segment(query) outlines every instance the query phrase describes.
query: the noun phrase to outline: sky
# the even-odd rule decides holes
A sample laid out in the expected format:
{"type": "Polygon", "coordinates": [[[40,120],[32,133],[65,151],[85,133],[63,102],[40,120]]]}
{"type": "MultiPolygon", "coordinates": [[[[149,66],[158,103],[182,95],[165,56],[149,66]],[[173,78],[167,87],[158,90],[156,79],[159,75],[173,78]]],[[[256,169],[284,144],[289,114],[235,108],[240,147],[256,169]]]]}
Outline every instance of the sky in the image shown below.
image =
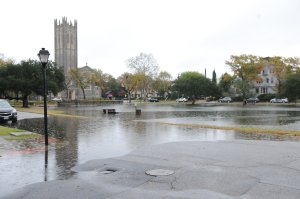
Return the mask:
{"type": "Polygon", "coordinates": [[[76,0],[52,0],[47,2],[38,0],[11,0],[0,2],[1,9],[0,16],[0,53],[8,58],[12,58],[17,62],[29,59],[38,59],[37,54],[42,47],[50,51],[50,59],[54,62],[54,19],[60,20],[65,17],[72,22],[77,19],[78,29],[78,68],[86,65],[112,75],[116,78],[125,72],[131,72],[126,65],[126,60],[142,53],[151,53],[158,63],[161,71],[168,71],[175,79],[181,72],[192,71],[197,71],[203,74],[206,68],[207,77],[211,78],[213,69],[219,78],[225,72],[231,73],[230,68],[225,65],[225,61],[230,60],[230,55],[250,54],[260,56],[300,57],[300,0],[294,0],[86,0],[82,1],[76,0]]]}

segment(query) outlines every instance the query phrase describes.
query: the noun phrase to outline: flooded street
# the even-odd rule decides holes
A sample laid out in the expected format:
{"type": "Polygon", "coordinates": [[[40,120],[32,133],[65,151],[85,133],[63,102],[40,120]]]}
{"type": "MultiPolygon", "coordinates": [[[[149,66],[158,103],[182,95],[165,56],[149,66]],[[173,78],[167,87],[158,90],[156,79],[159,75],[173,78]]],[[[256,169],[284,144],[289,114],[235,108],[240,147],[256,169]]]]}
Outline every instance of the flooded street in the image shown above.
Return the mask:
{"type": "MultiPolygon", "coordinates": [[[[300,131],[300,108],[289,106],[270,106],[250,105],[245,107],[241,106],[221,106],[209,105],[203,106],[147,104],[138,106],[142,111],[142,115],[135,115],[135,106],[127,104],[104,107],[74,107],[63,109],[67,114],[81,117],[50,116],[48,125],[50,137],[54,138],[49,147],[49,152],[45,154],[43,143],[31,143],[20,141],[10,141],[14,149],[1,151],[0,164],[1,171],[0,176],[1,189],[0,197],[16,189],[32,183],[57,179],[67,179],[71,177],[76,177],[76,173],[71,171],[72,167],[90,160],[106,158],[125,155],[131,151],[144,146],[169,142],[184,141],[209,141],[243,139],[260,140],[279,140],[299,141],[298,137],[283,135],[263,134],[243,133],[226,130],[196,128],[188,126],[194,124],[217,126],[271,129],[300,131]],[[110,115],[103,114],[103,108],[114,108],[119,113],[110,115]],[[179,124],[177,125],[169,125],[165,123],[179,124]]],[[[26,130],[43,134],[43,118],[36,118],[18,121],[18,127],[26,130]]]]}

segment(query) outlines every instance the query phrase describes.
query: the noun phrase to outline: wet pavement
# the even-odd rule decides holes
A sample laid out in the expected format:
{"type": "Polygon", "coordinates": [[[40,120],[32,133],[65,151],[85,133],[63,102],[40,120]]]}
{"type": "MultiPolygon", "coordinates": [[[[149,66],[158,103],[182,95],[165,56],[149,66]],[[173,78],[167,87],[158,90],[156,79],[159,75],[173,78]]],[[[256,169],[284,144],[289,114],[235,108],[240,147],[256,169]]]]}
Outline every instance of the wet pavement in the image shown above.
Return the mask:
{"type": "MultiPolygon", "coordinates": [[[[209,141],[262,140],[292,141],[298,143],[299,137],[281,135],[244,133],[212,129],[193,128],[188,126],[163,125],[166,121],[177,124],[198,124],[241,127],[251,127],[271,129],[281,129],[300,130],[300,108],[283,106],[216,106],[212,105],[200,106],[178,105],[138,105],[142,112],[140,116],[135,115],[134,105],[123,105],[113,106],[119,114],[111,115],[103,114],[102,109],[112,107],[75,107],[63,109],[67,114],[86,117],[84,118],[53,116],[49,117],[49,131],[51,138],[48,154],[44,149],[43,139],[31,141],[8,141],[6,146],[0,144],[1,156],[0,167],[2,171],[0,177],[1,188],[0,197],[7,195],[24,186],[45,181],[76,179],[83,174],[71,170],[73,167],[83,164],[90,160],[110,158],[126,155],[132,151],[157,144],[187,141],[209,141]]],[[[27,130],[43,134],[43,119],[43,115],[32,114],[33,119],[26,119],[31,113],[18,122],[18,127],[27,130]]]]}
{"type": "Polygon", "coordinates": [[[169,143],[144,147],[125,156],[99,160],[93,160],[73,168],[78,175],[67,180],[58,180],[30,185],[4,198],[15,199],[53,199],[62,198],[66,199],[83,198],[91,198],[100,199],[104,198],[127,199],[141,198],[174,199],[182,198],[193,199],[265,199],[283,198],[288,199],[298,199],[300,194],[300,144],[296,142],[252,141],[246,140],[203,142],[197,141],[169,143]],[[171,171],[166,175],[146,175],[148,170],[171,171]]]}

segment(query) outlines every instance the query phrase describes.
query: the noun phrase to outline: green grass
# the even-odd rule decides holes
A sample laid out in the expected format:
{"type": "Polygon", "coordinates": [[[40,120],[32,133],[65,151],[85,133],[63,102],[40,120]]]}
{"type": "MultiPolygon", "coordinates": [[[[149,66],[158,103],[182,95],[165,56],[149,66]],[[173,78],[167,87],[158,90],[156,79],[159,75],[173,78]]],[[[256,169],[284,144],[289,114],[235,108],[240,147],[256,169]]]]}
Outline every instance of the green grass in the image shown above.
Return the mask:
{"type": "MultiPolygon", "coordinates": [[[[65,114],[64,111],[60,110],[58,110],[48,109],[47,111],[48,115],[65,117],[74,118],[87,118],[87,117],[75,115],[65,114]]],[[[42,107],[32,107],[28,108],[16,107],[17,111],[26,112],[41,114],[45,113],[44,112],[44,108],[42,107]]]]}
{"type": "Polygon", "coordinates": [[[14,136],[9,134],[12,132],[25,132],[25,130],[13,128],[6,127],[0,126],[0,136],[2,136],[5,138],[3,139],[10,140],[20,140],[36,138],[40,136],[39,134],[34,134],[28,135],[14,136]]]}
{"type": "Polygon", "coordinates": [[[17,140],[32,139],[37,138],[41,135],[37,134],[30,134],[32,135],[28,135],[14,136],[10,136],[5,138],[5,139],[10,141],[13,140],[17,140]]]}
{"type": "Polygon", "coordinates": [[[25,130],[18,129],[14,128],[12,128],[0,126],[0,136],[10,136],[10,134],[8,133],[15,132],[24,132],[25,130]]]}
{"type": "Polygon", "coordinates": [[[300,131],[291,130],[273,129],[254,128],[235,127],[225,126],[204,125],[200,124],[182,124],[172,123],[162,122],[162,124],[168,125],[183,126],[195,128],[215,129],[224,130],[228,130],[237,131],[243,133],[254,133],[273,134],[285,135],[284,134],[295,136],[300,136],[300,131]]]}

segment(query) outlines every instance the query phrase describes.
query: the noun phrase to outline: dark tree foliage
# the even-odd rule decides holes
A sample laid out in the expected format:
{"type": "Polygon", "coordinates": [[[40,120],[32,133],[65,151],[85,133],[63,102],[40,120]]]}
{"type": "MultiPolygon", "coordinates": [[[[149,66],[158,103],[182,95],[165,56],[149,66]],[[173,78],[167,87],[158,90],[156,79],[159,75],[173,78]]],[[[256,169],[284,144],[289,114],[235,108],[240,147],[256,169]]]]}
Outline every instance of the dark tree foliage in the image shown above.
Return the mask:
{"type": "Polygon", "coordinates": [[[220,89],[224,92],[229,92],[232,85],[233,85],[234,79],[230,74],[226,73],[224,73],[220,78],[219,85],[218,85],[220,89]]]}
{"type": "Polygon", "coordinates": [[[300,94],[300,73],[294,73],[296,74],[289,75],[285,81],[283,85],[284,90],[283,94],[287,97],[288,97],[289,101],[295,101],[295,103],[298,98],[299,100],[300,94]]]}
{"type": "MultiPolygon", "coordinates": [[[[23,107],[28,107],[28,96],[34,93],[38,95],[43,95],[43,72],[41,64],[39,61],[31,60],[30,59],[25,61],[24,59],[21,63],[17,64],[10,64],[5,67],[1,68],[0,77],[0,82],[5,80],[6,84],[3,84],[3,92],[13,92],[17,97],[19,93],[22,95],[23,107]]],[[[53,62],[48,62],[46,71],[48,92],[51,92],[56,95],[60,91],[64,89],[64,75],[61,69],[54,66],[53,62]]]]}
{"type": "Polygon", "coordinates": [[[114,96],[118,98],[124,95],[122,88],[121,90],[121,85],[115,78],[110,75],[107,75],[105,79],[103,93],[104,97],[107,97],[105,96],[107,92],[112,92],[114,96]]]}
{"type": "Polygon", "coordinates": [[[217,84],[217,79],[215,70],[213,70],[212,77],[212,82],[216,84],[217,84]]]}
{"type": "Polygon", "coordinates": [[[206,78],[201,74],[197,72],[184,72],[175,80],[174,85],[174,89],[185,96],[188,96],[192,98],[194,104],[195,102],[195,98],[199,98],[203,96],[212,96],[219,95],[219,90],[217,86],[208,79],[206,78]]]}

